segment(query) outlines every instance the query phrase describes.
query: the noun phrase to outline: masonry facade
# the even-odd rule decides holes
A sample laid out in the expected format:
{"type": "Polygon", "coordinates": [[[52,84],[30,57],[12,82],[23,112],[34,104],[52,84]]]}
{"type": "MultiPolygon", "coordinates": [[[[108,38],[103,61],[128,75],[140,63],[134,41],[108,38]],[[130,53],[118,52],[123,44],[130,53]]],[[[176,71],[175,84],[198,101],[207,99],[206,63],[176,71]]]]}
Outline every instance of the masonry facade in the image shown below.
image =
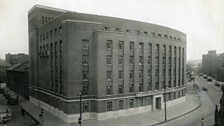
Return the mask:
{"type": "Polygon", "coordinates": [[[84,119],[96,119],[100,120],[150,111],[164,108],[164,98],[166,98],[167,104],[169,106],[185,101],[185,94],[186,90],[185,86],[186,80],[185,74],[186,68],[186,35],[179,31],[169,28],[157,25],[141,22],[124,19],[86,14],[72,12],[43,6],[35,5],[29,12],[29,52],[31,57],[30,90],[30,101],[45,108],[54,113],[65,121],[69,122],[78,121],[80,107],[79,94],[82,90],[82,110],[84,119]],[[164,87],[166,87],[166,94],[164,94],[164,87]]]}
{"type": "Polygon", "coordinates": [[[202,57],[202,71],[203,73],[216,79],[219,81],[224,81],[223,74],[224,76],[224,53],[218,54],[217,55],[216,50],[212,50],[208,51],[208,54],[203,54],[202,57]]]}

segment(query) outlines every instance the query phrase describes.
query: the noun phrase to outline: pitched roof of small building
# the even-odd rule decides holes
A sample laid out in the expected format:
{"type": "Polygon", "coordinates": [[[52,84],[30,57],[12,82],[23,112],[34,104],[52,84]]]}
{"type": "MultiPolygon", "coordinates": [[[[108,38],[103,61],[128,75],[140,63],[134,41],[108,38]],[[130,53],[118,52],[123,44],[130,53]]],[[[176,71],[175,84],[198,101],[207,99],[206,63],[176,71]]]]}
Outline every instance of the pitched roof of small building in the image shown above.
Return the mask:
{"type": "Polygon", "coordinates": [[[29,70],[29,63],[27,62],[23,62],[25,63],[19,63],[12,66],[7,69],[7,71],[13,71],[24,72],[29,70]]]}

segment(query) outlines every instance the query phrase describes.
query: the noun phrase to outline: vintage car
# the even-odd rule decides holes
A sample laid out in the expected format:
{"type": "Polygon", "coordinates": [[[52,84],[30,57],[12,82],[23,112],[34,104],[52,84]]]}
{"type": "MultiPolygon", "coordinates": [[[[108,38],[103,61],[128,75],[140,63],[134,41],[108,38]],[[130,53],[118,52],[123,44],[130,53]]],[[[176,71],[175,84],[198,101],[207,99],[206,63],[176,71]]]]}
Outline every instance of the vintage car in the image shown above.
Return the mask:
{"type": "Polygon", "coordinates": [[[10,108],[8,106],[4,105],[0,105],[0,124],[3,123],[10,121],[12,116],[12,112],[10,108]]]}

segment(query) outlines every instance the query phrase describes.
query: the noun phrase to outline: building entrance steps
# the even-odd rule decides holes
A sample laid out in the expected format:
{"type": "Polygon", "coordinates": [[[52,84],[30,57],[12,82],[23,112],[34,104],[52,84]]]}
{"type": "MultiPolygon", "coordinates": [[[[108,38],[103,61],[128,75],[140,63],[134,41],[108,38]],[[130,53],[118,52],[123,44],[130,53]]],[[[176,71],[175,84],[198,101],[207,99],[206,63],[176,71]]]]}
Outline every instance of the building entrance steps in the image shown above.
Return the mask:
{"type": "MultiPolygon", "coordinates": [[[[96,120],[86,120],[81,123],[85,126],[145,126],[156,125],[164,122],[164,109],[160,110],[158,110],[144,113],[140,114],[127,116],[125,117],[121,117],[110,119],[98,121],[96,120]]],[[[77,123],[67,123],[63,121],[51,113],[45,110],[43,112],[43,119],[40,119],[39,115],[41,112],[41,108],[27,101],[20,104],[21,108],[25,110],[28,113],[34,118],[39,121],[41,125],[46,126],[79,126],[79,124],[77,123]]],[[[169,121],[189,113],[195,110],[199,107],[200,107],[200,100],[198,96],[198,94],[186,94],[186,101],[172,106],[167,108],[167,120],[169,121]]]]}

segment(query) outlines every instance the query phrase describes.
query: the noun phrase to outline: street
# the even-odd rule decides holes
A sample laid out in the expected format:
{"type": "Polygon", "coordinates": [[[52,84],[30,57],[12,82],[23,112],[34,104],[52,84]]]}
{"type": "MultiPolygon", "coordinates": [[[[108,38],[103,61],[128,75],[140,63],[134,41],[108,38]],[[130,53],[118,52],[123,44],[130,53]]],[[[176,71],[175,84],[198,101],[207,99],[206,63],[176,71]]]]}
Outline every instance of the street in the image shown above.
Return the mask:
{"type": "MultiPolygon", "coordinates": [[[[7,126],[31,126],[35,124],[35,123],[30,117],[25,114],[24,116],[21,115],[21,111],[18,105],[8,105],[11,108],[12,112],[12,118],[7,124],[7,126]]],[[[0,105],[7,105],[7,100],[4,98],[3,94],[0,94],[0,105]]],[[[0,123],[0,126],[4,126],[3,124],[1,125],[0,123]]]]}
{"type": "MultiPolygon", "coordinates": [[[[201,102],[201,107],[191,113],[179,118],[163,124],[159,126],[202,126],[201,121],[202,118],[204,118],[204,126],[212,126],[214,123],[214,115],[215,107],[216,103],[217,105],[219,104],[219,100],[221,96],[222,93],[221,92],[220,87],[216,87],[213,82],[208,82],[205,80],[197,76],[195,81],[196,83],[199,87],[201,91],[199,93],[200,98],[201,102]],[[202,89],[203,87],[207,88],[207,91],[203,91],[202,89]]],[[[194,84],[192,83],[191,83],[192,85],[194,84]]]]}

